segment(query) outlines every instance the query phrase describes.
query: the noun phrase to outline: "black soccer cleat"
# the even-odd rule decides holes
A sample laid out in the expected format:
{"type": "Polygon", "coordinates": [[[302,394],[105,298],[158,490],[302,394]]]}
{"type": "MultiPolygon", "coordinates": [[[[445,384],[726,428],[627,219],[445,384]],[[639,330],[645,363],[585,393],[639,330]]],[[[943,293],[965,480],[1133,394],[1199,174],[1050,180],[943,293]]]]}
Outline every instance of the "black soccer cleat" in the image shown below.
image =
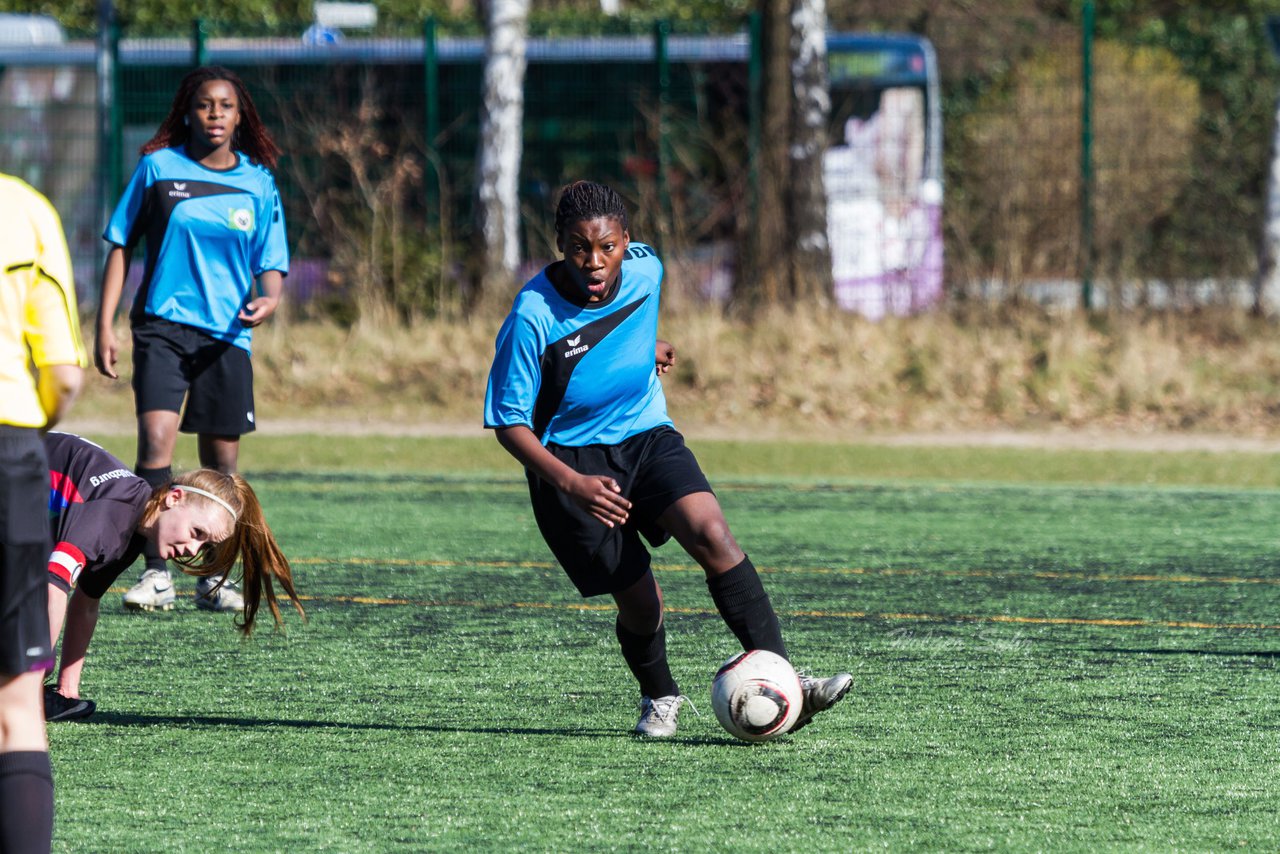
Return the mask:
{"type": "Polygon", "coordinates": [[[62,695],[52,685],[45,685],[43,695],[45,720],[49,722],[82,720],[92,715],[97,707],[94,701],[83,698],[68,698],[62,695]]]}

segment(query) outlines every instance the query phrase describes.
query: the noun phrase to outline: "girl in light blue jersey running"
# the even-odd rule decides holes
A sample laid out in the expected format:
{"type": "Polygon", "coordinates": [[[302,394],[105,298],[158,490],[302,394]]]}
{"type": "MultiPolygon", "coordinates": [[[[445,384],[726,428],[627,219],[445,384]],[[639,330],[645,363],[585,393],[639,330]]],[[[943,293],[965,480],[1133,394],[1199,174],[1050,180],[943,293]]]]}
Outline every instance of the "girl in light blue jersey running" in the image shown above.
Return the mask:
{"type": "MultiPolygon", "coordinates": [[[[581,180],[563,189],[556,213],[556,244],[562,256],[522,287],[497,337],[483,415],[501,445],[525,467],[535,519],[548,546],[583,597],[610,595],[617,606],[615,632],[625,661],[639,685],[641,716],[633,731],[645,737],[670,737],[676,733],[680,708],[685,700],[668,664],[662,591],[652,571],[650,550],[673,538],[702,566],[714,606],[745,650],[763,649],[787,657],[779,622],[752,562],[734,539],[717,499],[697,461],[668,416],[659,376],[675,362],[674,350],[656,337],[663,266],[654,248],[631,239],[625,208],[618,194],[604,185],[581,180]]],[[[823,679],[802,675],[803,707],[792,732],[843,698],[853,682],[849,673],[823,679]]]]}

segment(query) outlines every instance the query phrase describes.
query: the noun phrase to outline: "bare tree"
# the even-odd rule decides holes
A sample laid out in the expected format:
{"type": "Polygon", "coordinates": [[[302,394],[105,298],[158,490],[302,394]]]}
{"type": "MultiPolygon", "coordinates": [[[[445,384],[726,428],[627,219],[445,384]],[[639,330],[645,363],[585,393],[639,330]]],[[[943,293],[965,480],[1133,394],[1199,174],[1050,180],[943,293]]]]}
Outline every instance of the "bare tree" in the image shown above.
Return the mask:
{"type": "Polygon", "coordinates": [[[829,300],[832,286],[830,249],[827,236],[826,197],[822,167],[831,102],[827,85],[825,37],[826,13],[825,0],[759,0],[763,26],[763,103],[755,221],[751,228],[749,264],[742,281],[749,297],[755,302],[774,303],[795,298],[829,300]]]}
{"type": "Polygon", "coordinates": [[[791,0],[760,0],[763,39],[763,72],[761,118],[761,143],[758,156],[755,213],[746,264],[741,279],[750,301],[765,303],[777,303],[788,289],[789,273],[786,248],[787,228],[786,218],[775,214],[785,211],[790,161],[787,152],[790,139],[790,12],[791,0]]]}
{"type": "Polygon", "coordinates": [[[1263,231],[1260,239],[1258,272],[1254,287],[1254,313],[1272,315],[1280,311],[1280,267],[1277,262],[1280,257],[1280,100],[1277,100],[1275,125],[1273,135],[1272,157],[1269,169],[1263,231]]]}
{"type": "Polygon", "coordinates": [[[509,293],[514,283],[520,259],[518,180],[522,151],[523,94],[526,69],[527,22],[531,0],[484,0],[482,7],[486,31],[486,45],[479,148],[477,153],[476,260],[480,267],[473,271],[473,280],[478,287],[480,298],[487,299],[509,293]]]}

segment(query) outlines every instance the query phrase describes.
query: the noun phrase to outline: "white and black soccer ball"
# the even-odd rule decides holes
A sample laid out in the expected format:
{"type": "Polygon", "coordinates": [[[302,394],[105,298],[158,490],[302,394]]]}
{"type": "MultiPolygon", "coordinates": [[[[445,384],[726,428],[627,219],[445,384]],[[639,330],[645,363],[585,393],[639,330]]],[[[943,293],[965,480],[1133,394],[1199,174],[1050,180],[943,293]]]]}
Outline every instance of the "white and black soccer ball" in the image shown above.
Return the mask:
{"type": "Polygon", "coordinates": [[[753,650],[731,656],[718,671],[712,685],[712,706],[718,720],[724,729],[739,739],[752,742],[767,741],[788,732],[801,714],[803,692],[799,678],[790,663],[783,657],[767,650],[753,650]]]}

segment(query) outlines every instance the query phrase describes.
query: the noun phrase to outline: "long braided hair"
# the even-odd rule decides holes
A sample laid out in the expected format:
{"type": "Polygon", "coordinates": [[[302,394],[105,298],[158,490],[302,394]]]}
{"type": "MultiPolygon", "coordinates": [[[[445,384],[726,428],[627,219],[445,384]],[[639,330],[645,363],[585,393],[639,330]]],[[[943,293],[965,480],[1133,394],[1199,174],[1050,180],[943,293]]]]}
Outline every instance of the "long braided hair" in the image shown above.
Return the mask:
{"type": "Polygon", "coordinates": [[[141,147],[140,153],[144,155],[161,149],[184,145],[190,137],[190,130],[185,121],[197,91],[204,83],[216,80],[225,81],[234,88],[239,105],[240,119],[232,140],[232,148],[243,152],[254,162],[269,168],[274,168],[282,152],[263,123],[246,87],[236,73],[222,66],[202,66],[191,71],[181,80],[168,114],[153,137],[141,147]]]}

